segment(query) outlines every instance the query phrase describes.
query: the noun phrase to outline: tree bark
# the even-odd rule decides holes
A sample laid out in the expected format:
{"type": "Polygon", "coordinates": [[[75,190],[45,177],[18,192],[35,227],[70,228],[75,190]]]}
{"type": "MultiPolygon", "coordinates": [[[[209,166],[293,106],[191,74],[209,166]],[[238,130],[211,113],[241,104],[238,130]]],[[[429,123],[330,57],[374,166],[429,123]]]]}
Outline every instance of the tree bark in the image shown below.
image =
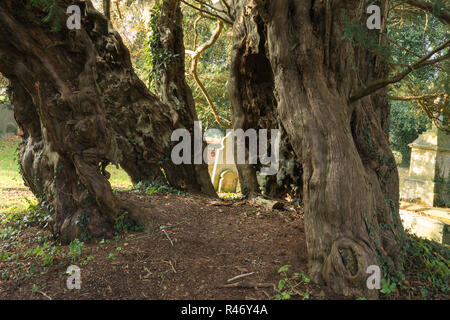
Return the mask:
{"type": "MultiPolygon", "coordinates": [[[[180,0],[165,0],[160,5],[157,22],[157,30],[152,31],[159,33],[159,36],[153,45],[157,48],[154,54],[164,52],[164,57],[158,56],[154,58],[154,62],[153,71],[156,90],[162,102],[174,107],[177,113],[178,121],[177,125],[187,129],[193,137],[194,131],[194,122],[198,120],[195,108],[195,104],[191,89],[188,85],[185,78],[185,53],[183,27],[183,17],[180,6],[180,0]]],[[[215,191],[212,185],[208,171],[208,167],[206,163],[198,164],[194,164],[194,160],[195,154],[192,152],[191,159],[192,166],[185,166],[184,168],[193,179],[185,180],[192,182],[192,187],[200,191],[205,194],[216,197],[215,191]]],[[[200,150],[203,160],[203,151],[206,147],[206,142],[202,140],[202,150],[200,150]]],[[[195,150],[194,145],[194,141],[192,138],[191,145],[191,150],[195,150]]]]}
{"type": "MultiPolygon", "coordinates": [[[[398,242],[404,231],[399,216],[398,174],[393,156],[388,144],[389,109],[385,89],[354,103],[348,103],[351,93],[357,91],[362,83],[368,83],[375,79],[383,78],[387,72],[377,57],[361,46],[357,47],[346,41],[341,41],[346,23],[340,12],[345,9],[347,17],[365,26],[365,7],[361,1],[306,1],[294,0],[278,1],[246,0],[235,4],[237,15],[234,30],[244,27],[263,29],[264,36],[246,37],[244,46],[253,48],[262,47],[262,40],[272,69],[274,93],[276,113],[289,138],[296,156],[300,160],[303,171],[302,184],[305,209],[305,224],[309,261],[309,273],[316,282],[328,284],[335,292],[351,295],[378,296],[377,290],[369,290],[366,285],[367,266],[374,265],[402,268],[398,242]]],[[[242,39],[235,33],[236,46],[242,39]]],[[[240,59],[235,54],[232,59],[240,59]]],[[[384,41],[381,33],[380,42],[384,41]]]]}
{"type": "MultiPolygon", "coordinates": [[[[274,75],[267,54],[265,46],[266,40],[264,25],[260,16],[256,13],[252,15],[241,15],[241,20],[233,25],[234,44],[232,48],[230,78],[228,84],[228,91],[232,110],[234,130],[263,129],[281,129],[280,154],[280,169],[277,175],[266,176],[265,195],[276,198],[283,198],[288,194],[296,198],[302,196],[292,186],[301,184],[301,165],[293,150],[282,123],[279,123],[277,112],[277,102],[274,90],[274,75]]],[[[246,156],[247,164],[237,164],[242,193],[249,198],[258,197],[261,192],[256,173],[261,169],[261,164],[249,164],[249,150],[246,144],[246,156]]],[[[236,2],[234,9],[242,13],[244,2],[236,2]]],[[[235,158],[238,153],[235,149],[235,158]]]]}
{"type": "Polygon", "coordinates": [[[103,12],[105,16],[108,20],[111,20],[111,0],[104,0],[102,1],[103,5],[103,12]]]}
{"type": "Polygon", "coordinates": [[[21,147],[20,158],[23,178],[37,197],[51,205],[53,212],[53,230],[68,242],[80,236],[85,240],[112,236],[112,227],[117,216],[128,211],[130,219],[139,222],[139,211],[131,204],[120,202],[113,194],[105,168],[109,163],[120,164],[130,176],[133,182],[157,180],[191,192],[200,191],[191,167],[174,165],[170,159],[172,145],[170,138],[174,129],[179,128],[184,117],[170,105],[163,103],[145,87],[133,70],[129,53],[118,33],[113,30],[105,17],[94,9],[90,1],[73,1],[59,0],[55,2],[59,9],[59,21],[66,21],[65,9],[72,4],[78,5],[82,12],[82,27],[78,30],[70,30],[60,25],[58,32],[51,32],[52,22],[43,25],[42,20],[47,14],[44,9],[19,2],[8,0],[0,3],[0,70],[11,82],[11,95],[17,120],[24,133],[24,142],[21,147]]]}

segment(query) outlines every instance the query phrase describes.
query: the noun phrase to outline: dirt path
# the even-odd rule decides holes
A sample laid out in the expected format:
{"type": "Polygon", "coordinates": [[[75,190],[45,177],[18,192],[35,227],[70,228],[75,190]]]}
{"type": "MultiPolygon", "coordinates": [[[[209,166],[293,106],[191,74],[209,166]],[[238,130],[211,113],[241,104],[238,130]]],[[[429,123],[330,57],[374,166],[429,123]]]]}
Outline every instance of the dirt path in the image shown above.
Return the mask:
{"type": "MultiPolygon", "coordinates": [[[[67,277],[64,273],[70,261],[55,269],[42,274],[37,278],[4,281],[0,285],[0,299],[7,299],[141,299],[272,299],[276,293],[275,287],[281,278],[277,271],[282,266],[290,263],[292,272],[307,271],[307,262],[305,236],[301,212],[289,206],[287,210],[269,212],[246,201],[231,202],[217,201],[196,196],[156,195],[143,195],[131,193],[120,194],[122,198],[137,200],[148,213],[148,228],[143,232],[131,234],[122,239],[103,244],[97,252],[97,245],[90,245],[83,253],[84,257],[92,255],[93,259],[81,268],[82,285],[80,290],[67,290],[66,285],[67,277]],[[240,274],[254,273],[237,281],[244,288],[228,287],[228,280],[240,274]],[[170,225],[165,234],[160,227],[170,225]],[[43,289],[37,291],[32,288],[36,284],[43,289]]],[[[310,297],[315,299],[335,297],[324,288],[308,284],[298,289],[310,292],[310,297]]]]}

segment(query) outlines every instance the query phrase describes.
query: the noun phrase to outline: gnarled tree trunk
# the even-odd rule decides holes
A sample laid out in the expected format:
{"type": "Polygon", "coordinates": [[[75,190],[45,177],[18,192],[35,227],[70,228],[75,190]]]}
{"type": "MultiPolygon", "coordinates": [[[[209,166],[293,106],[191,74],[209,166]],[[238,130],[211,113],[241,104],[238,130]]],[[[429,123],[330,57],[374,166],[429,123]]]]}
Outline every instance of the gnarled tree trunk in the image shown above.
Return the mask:
{"type": "MultiPolygon", "coordinates": [[[[382,90],[370,96],[350,104],[349,98],[352,93],[360,88],[361,84],[385,76],[386,71],[377,57],[361,46],[357,47],[342,39],[345,23],[342,12],[345,8],[346,16],[364,26],[366,19],[364,1],[352,1],[246,0],[235,1],[237,14],[234,29],[260,29],[264,35],[245,37],[246,47],[255,49],[264,46],[272,71],[276,113],[303,168],[303,193],[305,209],[305,224],[309,261],[309,273],[316,282],[328,284],[336,292],[352,295],[377,296],[377,292],[366,287],[367,267],[371,265],[401,267],[398,240],[403,232],[398,210],[398,175],[393,155],[388,144],[389,107],[386,101],[386,91],[382,90]]],[[[241,45],[242,40],[238,33],[234,35],[237,45],[241,45]]],[[[232,59],[241,59],[237,54],[232,59]]]]}
{"type": "MultiPolygon", "coordinates": [[[[185,53],[183,27],[183,17],[180,6],[180,0],[166,0],[161,3],[157,15],[156,23],[157,29],[152,32],[158,33],[158,37],[154,36],[152,47],[156,49],[153,68],[154,80],[156,89],[162,101],[174,107],[177,113],[179,126],[188,130],[191,134],[191,150],[195,150],[194,143],[194,122],[198,120],[195,108],[195,104],[191,89],[188,85],[185,78],[185,53]],[[164,53],[162,57],[160,53],[164,53]]],[[[196,188],[205,194],[212,196],[217,196],[212,185],[206,162],[194,164],[195,153],[191,153],[191,163],[194,165],[185,167],[185,170],[193,177],[189,181],[194,185],[191,187],[196,188]]],[[[201,153],[203,158],[203,151],[207,145],[203,140],[201,153]]]]}
{"type": "Polygon", "coordinates": [[[93,8],[89,1],[54,1],[59,9],[50,23],[43,24],[41,19],[47,15],[44,9],[27,3],[8,0],[0,2],[0,70],[11,82],[11,96],[17,121],[24,133],[24,142],[21,147],[20,158],[23,177],[36,196],[50,204],[54,211],[53,228],[66,242],[78,237],[85,239],[111,237],[114,219],[127,210],[132,220],[139,220],[138,212],[133,205],[120,202],[112,192],[105,166],[110,163],[120,164],[127,172],[134,182],[159,180],[189,191],[201,191],[200,184],[196,182],[195,171],[189,165],[175,166],[170,159],[172,145],[170,138],[174,129],[182,127],[184,116],[170,105],[163,103],[145,87],[133,71],[128,50],[105,17],[93,8]],[[66,21],[65,11],[68,6],[74,4],[81,8],[81,30],[68,30],[65,25],[60,25],[57,32],[50,31],[54,21],[66,21]]]}

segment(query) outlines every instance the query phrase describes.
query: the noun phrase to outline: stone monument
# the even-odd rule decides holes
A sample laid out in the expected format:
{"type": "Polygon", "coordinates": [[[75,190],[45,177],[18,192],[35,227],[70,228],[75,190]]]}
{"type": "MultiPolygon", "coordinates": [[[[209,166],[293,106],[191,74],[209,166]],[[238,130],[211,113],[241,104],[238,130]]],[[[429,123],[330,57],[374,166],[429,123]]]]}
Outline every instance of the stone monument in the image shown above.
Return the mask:
{"type": "Polygon", "coordinates": [[[18,126],[15,120],[13,111],[5,107],[3,106],[5,105],[0,104],[0,137],[2,137],[8,134],[15,134],[17,131],[18,126]]]}
{"type": "Polygon", "coordinates": [[[407,201],[418,201],[430,206],[450,207],[450,135],[434,126],[431,129],[419,136],[417,140],[410,144],[411,150],[411,160],[409,172],[409,176],[405,179],[401,193],[401,198],[407,201]]]}

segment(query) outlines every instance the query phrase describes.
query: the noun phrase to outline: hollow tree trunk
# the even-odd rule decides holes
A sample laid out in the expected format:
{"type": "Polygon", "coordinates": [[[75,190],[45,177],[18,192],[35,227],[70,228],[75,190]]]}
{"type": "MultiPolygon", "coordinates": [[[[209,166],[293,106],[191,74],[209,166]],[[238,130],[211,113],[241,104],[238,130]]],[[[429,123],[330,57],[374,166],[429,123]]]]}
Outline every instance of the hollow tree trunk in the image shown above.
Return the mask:
{"type": "Polygon", "coordinates": [[[238,6],[235,30],[241,24],[257,24],[260,16],[265,37],[247,37],[247,46],[255,48],[263,40],[273,74],[277,114],[302,165],[303,171],[303,191],[305,210],[305,224],[309,261],[309,273],[316,282],[328,284],[334,291],[349,295],[377,296],[376,290],[368,290],[366,286],[367,267],[371,265],[401,267],[398,241],[403,232],[398,210],[398,175],[394,159],[388,144],[389,109],[385,89],[352,104],[347,101],[352,92],[360,88],[360,84],[385,76],[386,72],[378,58],[362,47],[353,47],[351,43],[341,40],[345,23],[342,12],[345,8],[347,17],[365,26],[365,8],[362,1],[304,1],[296,0],[276,1],[245,0],[238,6]]]}
{"type": "Polygon", "coordinates": [[[24,132],[24,142],[21,147],[21,166],[23,178],[37,197],[51,205],[54,212],[53,221],[54,232],[62,236],[63,240],[68,241],[80,236],[84,239],[111,237],[114,219],[127,210],[131,219],[139,220],[138,212],[131,203],[121,203],[112,192],[105,166],[109,163],[120,164],[127,172],[134,182],[159,180],[189,191],[201,191],[192,170],[187,166],[175,166],[170,159],[172,145],[170,138],[173,130],[180,127],[180,121],[183,117],[171,106],[163,103],[149,91],[133,71],[128,50],[104,16],[94,9],[89,1],[73,1],[59,0],[55,2],[59,9],[59,21],[67,21],[64,13],[69,5],[78,5],[82,12],[81,30],[68,30],[65,25],[59,26],[58,32],[51,32],[53,20],[47,24],[42,24],[42,18],[48,14],[41,9],[21,2],[8,0],[0,3],[0,70],[11,82],[11,96],[17,121],[24,132]]]}
{"type": "MultiPolygon", "coordinates": [[[[250,16],[242,15],[242,23],[235,23],[233,27],[233,39],[234,44],[232,49],[230,78],[228,84],[228,91],[232,110],[234,130],[263,129],[281,129],[280,154],[279,164],[280,168],[278,174],[267,176],[265,186],[265,194],[275,198],[283,198],[288,194],[297,197],[301,194],[293,190],[292,185],[301,185],[301,165],[293,150],[282,124],[278,122],[277,109],[277,103],[274,91],[274,78],[270,62],[266,54],[264,25],[260,16],[256,14],[250,16]]],[[[257,178],[257,171],[261,169],[261,163],[254,165],[248,163],[249,149],[246,144],[246,156],[247,164],[237,164],[242,193],[250,198],[260,195],[260,188],[257,178]]],[[[236,2],[235,11],[242,12],[243,2],[236,2]]],[[[238,154],[235,149],[235,159],[238,154]]]]}

